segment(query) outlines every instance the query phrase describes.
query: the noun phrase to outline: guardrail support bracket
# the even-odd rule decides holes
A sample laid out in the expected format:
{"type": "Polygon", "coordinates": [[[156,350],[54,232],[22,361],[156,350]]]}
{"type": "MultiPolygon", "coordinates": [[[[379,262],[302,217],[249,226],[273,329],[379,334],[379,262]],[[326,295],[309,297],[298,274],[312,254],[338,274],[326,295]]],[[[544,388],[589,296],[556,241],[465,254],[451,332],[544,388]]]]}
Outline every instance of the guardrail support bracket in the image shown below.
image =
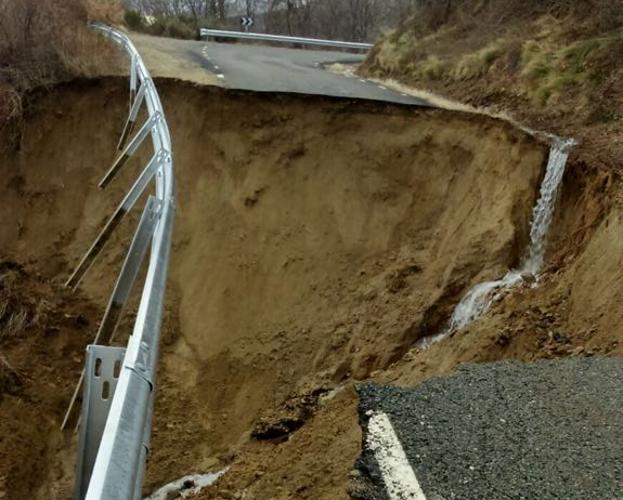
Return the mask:
{"type": "Polygon", "coordinates": [[[125,355],[126,348],[89,345],[86,351],[85,382],[83,392],[83,403],[80,424],[76,481],[74,500],[81,500],[85,497],[110,408],[125,355]]]}

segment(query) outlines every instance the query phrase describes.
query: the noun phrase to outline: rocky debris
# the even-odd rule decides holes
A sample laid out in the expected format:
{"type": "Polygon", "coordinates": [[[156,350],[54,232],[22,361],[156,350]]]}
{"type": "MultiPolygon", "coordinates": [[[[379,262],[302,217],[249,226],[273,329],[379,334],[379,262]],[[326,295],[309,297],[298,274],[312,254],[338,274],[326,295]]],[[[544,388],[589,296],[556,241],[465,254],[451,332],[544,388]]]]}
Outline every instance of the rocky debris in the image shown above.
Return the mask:
{"type": "Polygon", "coordinates": [[[374,486],[370,481],[363,477],[362,473],[358,470],[353,470],[349,476],[349,482],[347,488],[347,493],[352,499],[363,500],[376,498],[374,495],[376,494],[374,486]]]}
{"type": "Polygon", "coordinates": [[[308,393],[304,394],[296,394],[289,397],[281,406],[276,409],[272,410],[265,415],[259,418],[252,430],[251,435],[254,439],[261,440],[271,440],[282,441],[288,438],[289,435],[303,426],[307,420],[313,416],[318,409],[320,398],[329,392],[329,388],[321,387],[315,389],[308,393]]]}
{"type": "Polygon", "coordinates": [[[596,346],[589,346],[591,338],[597,331],[597,327],[593,327],[581,329],[575,328],[566,321],[566,298],[541,303],[533,295],[534,291],[527,287],[526,291],[532,299],[527,301],[522,301],[522,291],[518,290],[514,296],[510,296],[493,307],[489,319],[485,318],[475,330],[490,322],[489,328],[493,330],[489,337],[491,342],[501,349],[505,349],[522,344],[520,348],[524,353],[527,348],[534,353],[532,359],[551,359],[564,357],[581,356],[586,357],[601,354],[609,354],[616,350],[619,344],[616,339],[606,345],[596,346]]]}
{"type": "MultiPolygon", "coordinates": [[[[464,500],[490,498],[528,498],[551,499],[618,498],[623,488],[623,435],[620,431],[620,409],[623,404],[623,361],[619,359],[592,357],[527,363],[513,362],[462,365],[454,376],[432,379],[410,389],[368,384],[360,386],[360,420],[365,433],[370,411],[382,411],[387,414],[427,497],[458,498],[464,500]]],[[[357,463],[358,475],[350,493],[353,498],[374,500],[387,498],[373,452],[366,448],[357,463]]]]}

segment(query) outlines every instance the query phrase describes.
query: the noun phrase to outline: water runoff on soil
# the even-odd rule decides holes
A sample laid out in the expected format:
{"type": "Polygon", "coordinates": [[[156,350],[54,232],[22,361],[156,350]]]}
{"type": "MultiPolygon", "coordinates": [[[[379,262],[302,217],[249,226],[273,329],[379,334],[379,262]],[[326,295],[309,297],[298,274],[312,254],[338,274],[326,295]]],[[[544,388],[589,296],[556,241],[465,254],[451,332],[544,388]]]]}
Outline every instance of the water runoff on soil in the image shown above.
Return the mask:
{"type": "Polygon", "coordinates": [[[423,339],[419,343],[419,347],[427,347],[445,338],[454,331],[461,329],[484,314],[503,290],[514,286],[521,282],[528,276],[536,278],[543,264],[547,237],[552,220],[556,202],[570,150],[575,143],[572,139],[563,140],[557,138],[552,145],[545,175],[540,188],[540,195],[533,209],[529,245],[519,268],[507,272],[501,279],[479,283],[469,290],[456,307],[446,327],[443,331],[423,339]]]}

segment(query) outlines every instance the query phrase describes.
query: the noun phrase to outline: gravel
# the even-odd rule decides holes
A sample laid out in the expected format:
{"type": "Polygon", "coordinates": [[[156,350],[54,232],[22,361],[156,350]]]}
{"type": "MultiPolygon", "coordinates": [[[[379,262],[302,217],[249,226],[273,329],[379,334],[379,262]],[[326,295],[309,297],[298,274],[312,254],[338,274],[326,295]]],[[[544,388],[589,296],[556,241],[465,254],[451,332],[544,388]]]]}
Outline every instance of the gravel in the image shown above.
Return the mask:
{"type": "MultiPolygon", "coordinates": [[[[359,386],[361,423],[365,433],[369,411],[383,411],[388,415],[428,500],[538,499],[599,500],[623,499],[623,436],[621,412],[623,407],[623,360],[603,358],[576,358],[532,363],[507,362],[461,366],[453,376],[430,380],[412,389],[368,384],[359,386]]],[[[357,464],[360,480],[353,492],[357,498],[388,499],[372,452],[365,449],[357,464]]]]}

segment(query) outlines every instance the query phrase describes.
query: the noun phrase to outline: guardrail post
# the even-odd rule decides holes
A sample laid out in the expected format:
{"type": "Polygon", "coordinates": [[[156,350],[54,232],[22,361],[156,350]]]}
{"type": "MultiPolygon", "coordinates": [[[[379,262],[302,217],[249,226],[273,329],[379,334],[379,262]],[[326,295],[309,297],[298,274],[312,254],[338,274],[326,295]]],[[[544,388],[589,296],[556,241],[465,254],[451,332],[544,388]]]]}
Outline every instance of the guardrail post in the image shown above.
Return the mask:
{"type": "Polygon", "coordinates": [[[126,349],[124,348],[89,345],[86,352],[85,381],[83,393],[83,402],[79,438],[76,483],[74,496],[75,500],[82,500],[86,494],[106,421],[113,398],[126,349]]]}

